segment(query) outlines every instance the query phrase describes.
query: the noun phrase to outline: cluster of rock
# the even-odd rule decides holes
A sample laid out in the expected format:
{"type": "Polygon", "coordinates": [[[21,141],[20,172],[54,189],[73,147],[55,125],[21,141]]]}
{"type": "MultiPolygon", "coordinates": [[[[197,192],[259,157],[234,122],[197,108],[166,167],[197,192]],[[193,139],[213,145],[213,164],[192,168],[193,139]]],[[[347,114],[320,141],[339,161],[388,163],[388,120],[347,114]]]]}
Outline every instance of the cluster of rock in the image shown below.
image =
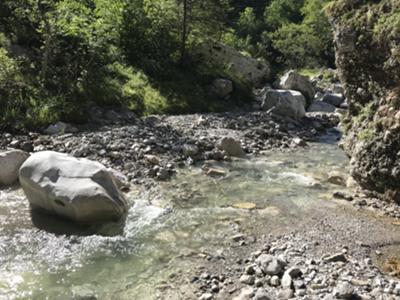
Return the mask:
{"type": "Polygon", "coordinates": [[[348,130],[343,144],[346,151],[351,157],[352,175],[364,188],[374,191],[381,197],[400,203],[400,110],[400,72],[400,52],[399,31],[395,21],[400,8],[398,0],[377,1],[374,5],[361,1],[355,5],[352,1],[341,1],[330,8],[331,19],[335,29],[336,58],[340,79],[344,86],[346,96],[349,102],[349,113],[344,122],[348,130]]]}
{"type": "Polygon", "coordinates": [[[307,141],[314,140],[327,129],[335,125],[338,120],[314,117],[295,120],[263,112],[233,113],[175,116],[152,116],[144,118],[139,118],[127,125],[117,125],[107,126],[94,130],[82,130],[73,134],[61,132],[55,135],[42,135],[34,133],[19,136],[8,134],[1,134],[0,148],[23,148],[35,152],[47,150],[70,154],[76,157],[84,157],[101,163],[122,173],[128,182],[151,184],[149,178],[164,180],[170,178],[178,167],[200,161],[215,160],[229,160],[229,157],[257,154],[272,149],[287,149],[305,145],[307,141]]]}
{"type": "MultiPolygon", "coordinates": [[[[368,245],[359,244],[357,254],[345,246],[337,252],[329,252],[318,255],[319,242],[312,240],[304,234],[292,233],[285,236],[279,237],[270,242],[261,249],[253,252],[245,258],[238,260],[242,274],[232,281],[231,275],[221,275],[204,272],[194,277],[192,281],[198,286],[201,292],[199,299],[207,300],[216,299],[253,300],[298,299],[322,299],[326,300],[353,299],[362,299],[366,300],[381,299],[394,300],[400,296],[400,283],[393,279],[387,278],[374,264],[369,254],[371,250],[368,245]]],[[[381,255],[380,251],[376,249],[376,255],[381,255]]],[[[322,244],[324,239],[320,239],[322,244]]]]}
{"type": "Polygon", "coordinates": [[[319,82],[318,77],[311,80],[307,77],[299,74],[295,71],[291,70],[284,75],[281,79],[273,83],[273,89],[269,84],[258,92],[256,98],[259,102],[262,110],[266,111],[270,111],[283,116],[288,116],[296,119],[303,118],[307,113],[318,113],[333,114],[342,112],[342,110],[347,108],[344,95],[340,85],[336,83],[331,89],[325,89],[318,85],[319,82]]]}

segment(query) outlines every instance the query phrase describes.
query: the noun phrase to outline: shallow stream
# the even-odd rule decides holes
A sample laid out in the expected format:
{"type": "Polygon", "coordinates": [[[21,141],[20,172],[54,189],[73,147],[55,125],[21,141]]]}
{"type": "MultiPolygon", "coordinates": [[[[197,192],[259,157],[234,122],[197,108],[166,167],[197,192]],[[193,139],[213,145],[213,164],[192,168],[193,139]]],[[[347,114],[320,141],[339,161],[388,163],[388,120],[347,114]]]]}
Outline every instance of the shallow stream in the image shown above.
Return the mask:
{"type": "Polygon", "coordinates": [[[272,152],[256,158],[214,165],[227,171],[226,178],[213,178],[205,176],[199,165],[181,170],[175,179],[152,190],[129,194],[128,197],[132,204],[122,233],[115,236],[89,235],[74,234],[70,235],[56,234],[37,228],[39,220],[33,225],[28,203],[20,189],[0,190],[0,299],[71,299],[75,297],[95,294],[98,299],[156,299],[158,291],[157,286],[168,281],[171,274],[179,269],[192,267],[191,255],[205,255],[209,252],[217,253],[230,243],[234,235],[260,232],[264,234],[289,226],[298,225],[304,220],[317,216],[319,210],[335,207],[335,202],[331,201],[332,192],[338,188],[325,182],[328,171],[337,170],[346,172],[348,161],[345,155],[334,142],[334,135],[304,149],[282,152],[272,152]],[[241,209],[246,206],[253,209],[241,209]]]}

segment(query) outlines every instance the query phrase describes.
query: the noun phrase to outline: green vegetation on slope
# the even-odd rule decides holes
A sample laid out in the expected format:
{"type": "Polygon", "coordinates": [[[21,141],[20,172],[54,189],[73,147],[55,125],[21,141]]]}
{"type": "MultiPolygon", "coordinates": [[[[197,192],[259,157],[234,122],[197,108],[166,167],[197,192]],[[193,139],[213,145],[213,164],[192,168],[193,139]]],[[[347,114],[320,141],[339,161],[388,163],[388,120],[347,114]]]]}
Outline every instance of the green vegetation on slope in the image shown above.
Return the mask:
{"type": "MultiPolygon", "coordinates": [[[[41,126],[59,120],[84,123],[87,119],[87,108],[93,102],[100,105],[125,105],[139,114],[200,112],[227,109],[227,102],[209,94],[207,87],[216,76],[224,76],[223,67],[219,70],[210,70],[192,58],[192,50],[202,43],[217,41],[233,46],[243,53],[258,59],[274,63],[276,68],[299,67],[315,67],[332,64],[332,39],[329,24],[322,10],[325,0],[263,0],[259,1],[217,0],[157,0],[3,0],[0,4],[0,129],[8,128],[41,126]]],[[[234,96],[228,105],[237,104],[248,99],[246,91],[237,86],[234,96]]]]}

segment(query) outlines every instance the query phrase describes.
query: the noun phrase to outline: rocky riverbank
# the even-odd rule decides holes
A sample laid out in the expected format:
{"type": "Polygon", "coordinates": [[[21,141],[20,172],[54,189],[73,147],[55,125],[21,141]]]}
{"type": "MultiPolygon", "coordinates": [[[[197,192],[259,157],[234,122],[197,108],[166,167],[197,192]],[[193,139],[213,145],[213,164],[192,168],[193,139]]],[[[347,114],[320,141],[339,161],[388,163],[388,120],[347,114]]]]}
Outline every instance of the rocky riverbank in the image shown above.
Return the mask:
{"type": "Polygon", "coordinates": [[[230,160],[229,149],[223,149],[219,144],[222,139],[229,137],[234,139],[243,150],[246,155],[256,155],[268,150],[275,149],[283,150],[306,145],[308,141],[312,141],[316,139],[328,129],[338,124],[340,118],[334,113],[311,113],[305,118],[298,120],[280,116],[265,112],[232,113],[173,116],[153,116],[142,118],[131,118],[123,123],[92,128],[67,128],[71,133],[63,133],[52,135],[44,135],[34,132],[24,135],[0,134],[0,148],[15,148],[30,152],[49,150],[70,154],[76,157],[85,157],[99,162],[119,172],[126,185],[133,184],[144,184],[151,185],[152,180],[167,180],[173,175],[177,168],[202,161],[213,160],[230,160]]]}

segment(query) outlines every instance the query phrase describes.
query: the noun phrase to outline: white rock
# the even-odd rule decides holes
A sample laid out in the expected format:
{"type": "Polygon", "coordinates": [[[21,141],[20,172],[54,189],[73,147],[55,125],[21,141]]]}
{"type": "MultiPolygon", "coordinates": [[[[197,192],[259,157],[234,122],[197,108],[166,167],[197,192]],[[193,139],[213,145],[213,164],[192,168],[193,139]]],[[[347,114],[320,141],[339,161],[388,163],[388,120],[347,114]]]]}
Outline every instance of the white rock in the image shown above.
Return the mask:
{"type": "Polygon", "coordinates": [[[114,175],[109,171],[102,164],[85,159],[78,159],[65,154],[49,151],[34,153],[20,168],[19,177],[22,187],[29,201],[32,206],[41,208],[51,213],[68,218],[77,222],[88,223],[100,221],[114,221],[120,219],[125,213],[127,209],[127,204],[125,198],[118,188],[114,175]]]}
{"type": "Polygon", "coordinates": [[[279,86],[280,89],[293,90],[298,91],[304,95],[304,96],[307,100],[309,102],[313,99],[316,93],[315,89],[309,78],[305,76],[299,74],[293,70],[290,70],[280,79],[279,86]]]}
{"type": "Polygon", "coordinates": [[[20,167],[29,156],[29,154],[20,150],[11,150],[4,152],[0,153],[0,185],[6,186],[11,185],[18,180],[18,171],[20,167]]]}
{"type": "Polygon", "coordinates": [[[304,117],[306,113],[305,109],[306,101],[304,97],[300,92],[291,90],[278,90],[266,89],[261,96],[260,99],[262,102],[261,108],[265,111],[271,111],[277,114],[294,118],[300,118],[304,117]]]}

